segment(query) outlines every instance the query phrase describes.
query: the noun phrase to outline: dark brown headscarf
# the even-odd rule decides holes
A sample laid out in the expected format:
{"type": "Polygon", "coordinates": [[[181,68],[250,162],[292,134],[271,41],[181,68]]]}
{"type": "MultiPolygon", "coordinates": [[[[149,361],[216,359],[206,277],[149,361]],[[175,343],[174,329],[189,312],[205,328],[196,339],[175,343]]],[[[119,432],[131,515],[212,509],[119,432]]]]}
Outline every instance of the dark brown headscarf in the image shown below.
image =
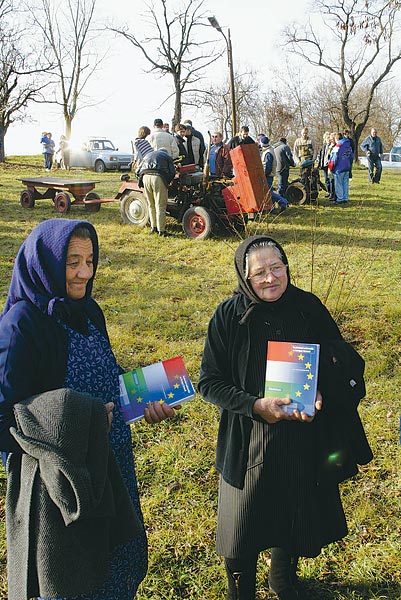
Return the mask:
{"type": "Polygon", "coordinates": [[[238,281],[238,285],[235,291],[237,293],[242,294],[250,300],[250,304],[247,309],[240,322],[241,324],[245,322],[255,307],[259,305],[275,304],[281,300],[286,294],[290,285],[290,274],[287,257],[281,245],[273,239],[264,235],[257,235],[246,238],[237,249],[235,253],[234,263],[238,281]],[[279,251],[282,256],[282,261],[287,265],[288,285],[286,290],[281,298],[274,302],[268,303],[257,296],[246,276],[246,256],[251,246],[260,244],[263,242],[271,242],[279,251]]]}

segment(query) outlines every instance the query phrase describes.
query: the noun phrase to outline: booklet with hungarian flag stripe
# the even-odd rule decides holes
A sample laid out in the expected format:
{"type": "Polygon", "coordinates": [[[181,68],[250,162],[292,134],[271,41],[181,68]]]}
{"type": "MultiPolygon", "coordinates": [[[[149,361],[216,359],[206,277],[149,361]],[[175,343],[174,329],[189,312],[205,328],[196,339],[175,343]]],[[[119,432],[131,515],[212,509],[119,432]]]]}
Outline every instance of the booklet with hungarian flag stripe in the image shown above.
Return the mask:
{"type": "Polygon", "coordinates": [[[120,400],[123,417],[126,423],[131,423],[142,418],[148,402],[165,402],[173,406],[195,398],[195,391],[181,356],[177,356],[142,368],[135,369],[119,376],[120,390],[120,400]]]}
{"type": "Polygon", "coordinates": [[[290,414],[296,409],[311,416],[315,414],[315,397],[316,399],[320,344],[286,342],[268,341],[265,390],[265,397],[289,398],[292,402],[282,407],[285,412],[290,414]]]}

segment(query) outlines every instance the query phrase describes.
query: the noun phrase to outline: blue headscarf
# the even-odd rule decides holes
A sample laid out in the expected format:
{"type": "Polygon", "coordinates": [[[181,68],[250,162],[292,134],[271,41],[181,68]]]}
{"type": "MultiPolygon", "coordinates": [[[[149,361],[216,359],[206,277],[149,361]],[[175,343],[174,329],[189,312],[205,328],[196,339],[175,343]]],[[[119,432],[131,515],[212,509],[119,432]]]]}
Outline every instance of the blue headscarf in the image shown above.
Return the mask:
{"type": "Polygon", "coordinates": [[[99,254],[98,239],[96,231],[92,224],[86,221],[72,220],[59,218],[44,221],[35,227],[23,243],[18,252],[13,269],[9,291],[1,317],[5,315],[15,303],[22,300],[29,301],[37,307],[42,313],[59,318],[68,322],[74,313],[80,312],[84,313],[86,304],[91,298],[93,282],[97,267],[99,254]],[[66,259],[69,243],[74,231],[79,227],[84,227],[89,230],[93,246],[93,275],[87,284],[85,297],[81,300],[73,300],[68,298],[66,288],[66,259]]]}

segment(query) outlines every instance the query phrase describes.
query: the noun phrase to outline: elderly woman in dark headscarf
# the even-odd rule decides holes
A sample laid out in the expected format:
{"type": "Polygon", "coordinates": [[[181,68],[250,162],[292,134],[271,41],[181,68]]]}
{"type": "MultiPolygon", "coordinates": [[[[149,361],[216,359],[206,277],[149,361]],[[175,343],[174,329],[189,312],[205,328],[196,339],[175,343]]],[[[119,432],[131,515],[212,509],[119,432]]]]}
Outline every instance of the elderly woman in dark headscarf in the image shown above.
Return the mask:
{"type": "MultiPolygon", "coordinates": [[[[52,219],[40,223],[22,244],[15,261],[10,288],[0,320],[0,449],[5,459],[7,453],[22,454],[22,449],[10,432],[10,428],[16,428],[13,406],[32,396],[61,388],[67,388],[103,400],[111,427],[109,439],[132,503],[141,524],[141,534],[114,548],[109,561],[109,572],[97,574],[103,583],[95,589],[88,589],[88,581],[83,576],[79,588],[68,594],[79,600],[132,600],[147,568],[147,545],[141,512],[134,466],[130,428],[124,423],[120,409],[118,376],[122,372],[112,352],[102,311],[91,295],[99,254],[97,233],[90,222],[62,219],[52,219]]],[[[175,413],[166,404],[147,407],[145,417],[148,422],[157,422],[175,413]]]]}
{"type": "MultiPolygon", "coordinates": [[[[264,397],[267,345],[272,340],[322,344],[330,339],[333,344],[345,344],[334,320],[317,297],[292,285],[286,254],[278,243],[266,236],[253,236],[242,242],[235,254],[235,266],[238,282],[236,293],[229,299],[220,304],[210,322],[201,367],[199,389],[204,398],[220,407],[221,413],[217,445],[216,466],[220,474],[217,537],[217,552],[224,556],[228,580],[228,600],[255,600],[256,561],[261,551],[271,547],[270,588],[283,600],[296,600],[302,597],[296,574],[298,556],[316,557],[323,546],[346,535],[347,528],[336,479],[320,481],[316,459],[320,413],[314,418],[296,410],[287,414],[282,407],[291,400],[264,397]]],[[[322,410],[322,395],[318,391],[315,403],[317,411],[322,410]]]]}

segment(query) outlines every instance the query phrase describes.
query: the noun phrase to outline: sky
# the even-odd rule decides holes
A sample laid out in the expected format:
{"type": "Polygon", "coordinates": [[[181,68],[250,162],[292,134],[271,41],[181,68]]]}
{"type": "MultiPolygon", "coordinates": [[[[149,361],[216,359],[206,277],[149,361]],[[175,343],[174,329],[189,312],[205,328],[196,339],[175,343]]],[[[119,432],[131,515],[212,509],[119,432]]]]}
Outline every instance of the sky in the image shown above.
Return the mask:
{"type": "MultiPolygon", "coordinates": [[[[123,38],[111,39],[104,35],[105,39],[106,58],[101,67],[92,78],[87,92],[97,105],[82,109],[73,120],[73,139],[81,140],[88,136],[103,136],[111,139],[121,151],[129,151],[141,125],[152,127],[154,118],[160,118],[171,123],[173,112],[173,101],[160,106],[173,89],[170,75],[163,78],[145,72],[147,65],[138,49],[123,38]]],[[[304,21],[307,13],[308,0],[287,0],[285,4],[263,0],[221,0],[217,3],[205,0],[204,12],[216,17],[225,34],[230,27],[234,67],[253,67],[268,84],[270,66],[279,64],[283,51],[280,45],[280,33],[287,22],[295,20],[304,21]],[[209,13],[208,6],[214,7],[209,13]]],[[[29,120],[11,125],[5,139],[6,155],[41,153],[40,137],[42,131],[51,131],[56,144],[64,130],[64,120],[60,108],[53,105],[30,105],[28,110],[29,120]]],[[[143,26],[140,15],[145,11],[143,0],[121,0],[115,3],[105,0],[98,0],[97,16],[100,21],[113,20],[117,25],[126,22],[139,36],[143,26]]],[[[217,62],[207,68],[206,74],[211,81],[222,82],[228,74],[227,57],[225,53],[217,62]]],[[[192,119],[195,127],[206,133],[210,126],[202,110],[185,109],[182,117],[192,119]]],[[[210,39],[221,40],[222,48],[226,48],[224,38],[210,26],[210,39]]],[[[167,0],[175,5],[178,0],[167,0]]]]}

